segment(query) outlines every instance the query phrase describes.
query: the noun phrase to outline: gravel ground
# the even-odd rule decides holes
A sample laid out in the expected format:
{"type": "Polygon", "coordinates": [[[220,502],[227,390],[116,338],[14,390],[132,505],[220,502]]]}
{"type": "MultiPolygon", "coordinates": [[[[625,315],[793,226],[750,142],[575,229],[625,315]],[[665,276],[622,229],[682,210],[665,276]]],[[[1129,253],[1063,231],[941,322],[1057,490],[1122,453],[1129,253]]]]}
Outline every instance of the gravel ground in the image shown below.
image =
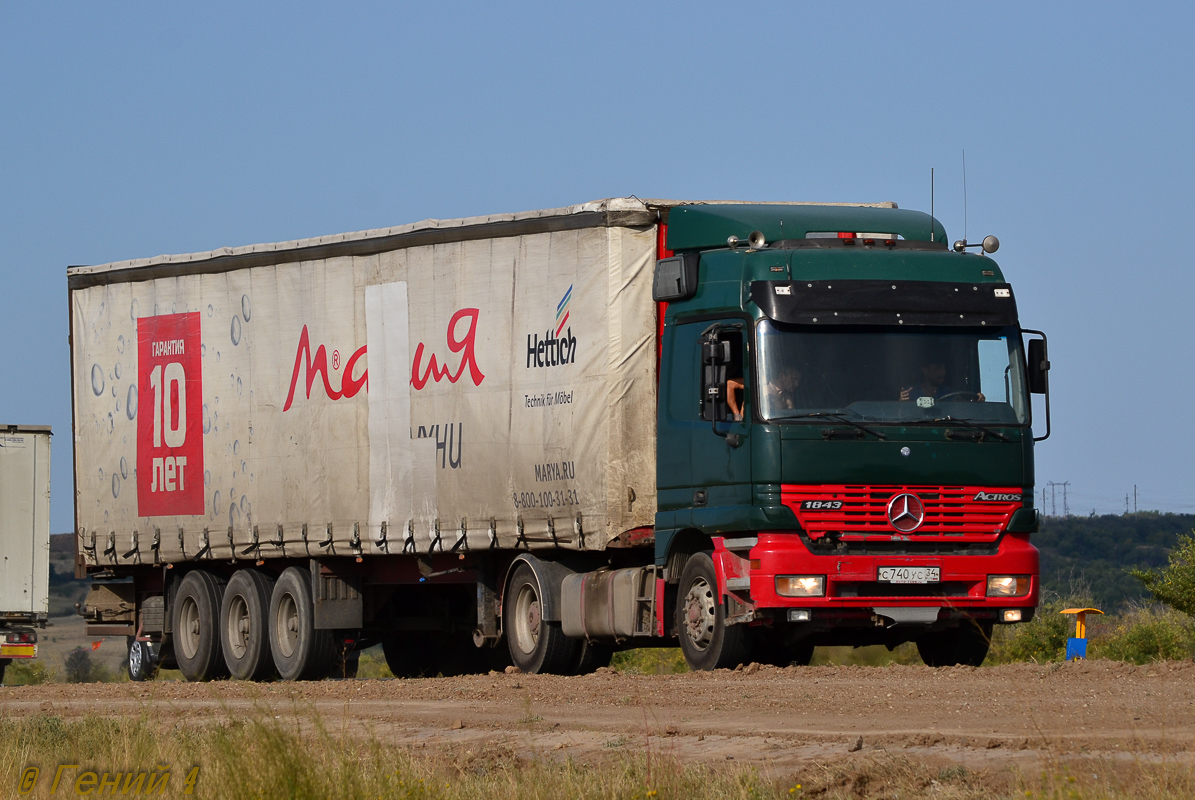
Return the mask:
{"type": "Polygon", "coordinates": [[[148,715],[169,722],[217,723],[256,712],[307,723],[317,714],[328,727],[417,748],[485,747],[499,743],[577,758],[598,758],[620,751],[662,752],[689,761],[748,763],[778,769],[881,751],[899,751],[915,758],[955,762],[974,767],[1020,765],[1027,769],[1051,758],[1141,759],[1195,764],[1195,661],[1137,666],[1104,660],[1063,664],[931,669],[921,666],[776,668],[753,665],[733,671],[657,676],[628,675],[605,670],[589,676],[563,677],[497,673],[449,679],[365,680],[253,684],[244,682],[48,685],[0,688],[0,715],[148,715]]]}

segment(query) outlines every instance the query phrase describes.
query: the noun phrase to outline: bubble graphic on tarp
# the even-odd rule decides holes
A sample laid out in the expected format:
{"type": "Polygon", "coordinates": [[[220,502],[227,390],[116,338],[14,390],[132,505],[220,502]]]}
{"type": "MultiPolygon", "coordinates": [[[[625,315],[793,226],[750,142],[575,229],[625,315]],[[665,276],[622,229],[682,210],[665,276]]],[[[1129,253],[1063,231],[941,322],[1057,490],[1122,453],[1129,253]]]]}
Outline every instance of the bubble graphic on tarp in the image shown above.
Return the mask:
{"type": "Polygon", "coordinates": [[[241,462],[241,472],[246,474],[247,470],[247,465],[246,463],[243,459],[241,462]]]}
{"type": "Polygon", "coordinates": [[[242,296],[241,305],[242,311],[242,315],[245,321],[246,322],[250,321],[251,315],[251,304],[247,294],[242,296]]]}
{"type": "Polygon", "coordinates": [[[123,456],[120,461],[120,471],[122,479],[128,479],[128,470],[127,461],[123,456]]]}
{"type": "Polygon", "coordinates": [[[209,318],[213,316],[214,312],[214,308],[212,304],[209,304],[207,308],[207,315],[209,318]]]}
{"type": "Polygon", "coordinates": [[[239,454],[239,439],[234,441],[233,446],[233,451],[234,455],[239,454]]]}
{"type": "Polygon", "coordinates": [[[138,395],[137,394],[137,388],[136,384],[131,384],[129,388],[126,400],[126,415],[129,420],[133,420],[136,416],[138,395]]]}
{"type": "Polygon", "coordinates": [[[138,317],[139,307],[138,301],[136,299],[132,299],[130,306],[130,320],[136,321],[138,317]]]}
{"type": "Polygon", "coordinates": [[[119,475],[113,473],[112,478],[112,494],[114,499],[119,497],[121,483],[119,475]]]}
{"type": "Polygon", "coordinates": [[[229,510],[229,526],[235,528],[239,526],[241,521],[242,513],[240,509],[236,504],[230,503],[229,510]]]}
{"type": "Polygon", "coordinates": [[[233,346],[238,346],[241,338],[241,321],[239,316],[235,315],[232,318],[230,335],[233,346]]]}
{"type": "Polygon", "coordinates": [[[117,347],[118,353],[123,354],[125,347],[125,340],[123,335],[119,335],[117,341],[117,347]]]}
{"type": "Polygon", "coordinates": [[[112,412],[107,415],[109,425],[108,426],[108,433],[111,434],[114,430],[114,416],[112,412]]]}
{"type": "Polygon", "coordinates": [[[115,378],[118,380],[121,378],[122,371],[122,367],[120,362],[116,362],[114,369],[115,378]]]}
{"type": "Polygon", "coordinates": [[[236,379],[236,387],[238,396],[242,394],[243,388],[242,380],[239,376],[236,379]]]}
{"type": "Polygon", "coordinates": [[[91,380],[93,392],[97,397],[102,395],[105,387],[105,383],[104,374],[102,369],[96,362],[91,369],[91,380]]]}
{"type": "Polygon", "coordinates": [[[203,416],[203,424],[202,429],[204,434],[210,433],[212,425],[212,421],[208,404],[203,404],[202,408],[203,416]]]}
{"type": "Polygon", "coordinates": [[[102,467],[98,469],[98,472],[100,480],[103,480],[105,474],[103,469],[102,467]]]}
{"type": "Polygon", "coordinates": [[[201,344],[201,357],[207,356],[206,355],[206,344],[201,344]]]}
{"type": "Polygon", "coordinates": [[[211,475],[210,470],[205,470],[204,477],[204,485],[209,487],[211,480],[211,475]]]}
{"type": "Polygon", "coordinates": [[[222,509],[221,502],[222,500],[220,491],[218,489],[213,495],[212,501],[213,515],[219,515],[222,509]]]}

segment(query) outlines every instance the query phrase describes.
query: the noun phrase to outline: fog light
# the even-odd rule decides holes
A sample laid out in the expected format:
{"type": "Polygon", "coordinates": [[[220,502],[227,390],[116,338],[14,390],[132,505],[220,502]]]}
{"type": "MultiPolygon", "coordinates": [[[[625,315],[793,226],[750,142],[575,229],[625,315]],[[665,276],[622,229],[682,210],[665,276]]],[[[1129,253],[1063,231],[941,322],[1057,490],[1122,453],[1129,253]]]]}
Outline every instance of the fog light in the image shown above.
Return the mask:
{"type": "Polygon", "coordinates": [[[1008,597],[1021,596],[1027,593],[1029,589],[1029,578],[1025,576],[989,576],[987,583],[987,597],[1008,597]]]}
{"type": "Polygon", "coordinates": [[[1007,609],[1002,612],[1002,621],[1007,623],[1020,622],[1022,618],[1022,613],[1021,609],[1007,609]]]}
{"type": "Polygon", "coordinates": [[[823,596],[825,592],[825,575],[816,575],[814,576],[776,576],[776,590],[779,595],[789,597],[814,597],[823,596]]]}
{"type": "Polygon", "coordinates": [[[787,616],[789,622],[803,622],[811,620],[811,613],[809,609],[789,609],[787,616]]]}

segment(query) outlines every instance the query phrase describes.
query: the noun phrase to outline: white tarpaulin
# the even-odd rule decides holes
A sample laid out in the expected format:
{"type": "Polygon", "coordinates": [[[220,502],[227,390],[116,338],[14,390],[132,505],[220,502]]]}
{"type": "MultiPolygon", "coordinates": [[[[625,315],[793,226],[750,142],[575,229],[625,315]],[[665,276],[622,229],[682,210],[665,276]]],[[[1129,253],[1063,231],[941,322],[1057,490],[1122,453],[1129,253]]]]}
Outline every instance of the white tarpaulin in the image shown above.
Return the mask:
{"type": "MultiPolygon", "coordinates": [[[[296,262],[286,245],[245,248],[257,260],[250,266],[204,271],[201,258],[167,257],[119,265],[111,281],[72,289],[77,505],[82,548],[91,563],[128,563],[185,558],[269,557],[512,547],[603,548],[612,536],[653,522],[655,509],[655,308],[650,298],[655,228],[597,226],[452,241],[296,262]]],[[[103,272],[103,268],[72,269],[71,278],[103,272]]]]}

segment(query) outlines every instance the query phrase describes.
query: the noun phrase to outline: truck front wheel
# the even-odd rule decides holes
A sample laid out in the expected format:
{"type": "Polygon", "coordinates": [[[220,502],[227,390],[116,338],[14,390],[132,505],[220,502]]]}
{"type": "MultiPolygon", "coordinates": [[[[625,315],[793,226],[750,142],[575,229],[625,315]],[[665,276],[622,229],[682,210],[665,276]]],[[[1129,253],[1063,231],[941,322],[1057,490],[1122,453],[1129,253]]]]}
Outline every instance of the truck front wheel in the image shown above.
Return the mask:
{"type": "Polygon", "coordinates": [[[515,666],[525,673],[571,674],[579,643],[564,634],[559,621],[554,622],[542,619],[539,583],[532,568],[527,563],[520,563],[510,580],[503,605],[504,628],[510,654],[515,666]]]}
{"type": "Polygon", "coordinates": [[[335,642],[331,631],[314,629],[314,606],[308,572],[296,567],[290,567],[285,570],[274,585],[269,607],[269,641],[274,663],[281,678],[285,680],[319,680],[327,675],[336,656],[335,642]]]}
{"type": "Polygon", "coordinates": [[[237,571],[230,580],[224,592],[220,610],[220,624],[221,642],[226,664],[233,677],[242,680],[264,680],[272,677],[274,666],[268,640],[268,614],[274,581],[256,569],[248,568],[237,571]]]}
{"type": "Polygon", "coordinates": [[[917,639],[916,643],[918,651],[925,666],[938,667],[961,665],[978,667],[982,665],[989,650],[993,628],[991,623],[965,620],[958,628],[924,635],[917,639]]]}
{"type": "Polygon", "coordinates": [[[718,593],[716,576],[712,558],[708,552],[700,552],[689,557],[682,572],[679,586],[676,613],[676,626],[683,655],[691,669],[705,671],[736,666],[745,660],[749,652],[749,633],[744,625],[726,626],[724,620],[724,606],[718,593]]]}
{"type": "Polygon", "coordinates": [[[186,680],[194,682],[227,676],[218,630],[218,617],[224,582],[206,570],[192,570],[181,581],[174,601],[173,635],[175,657],[179,669],[186,680]]]}

